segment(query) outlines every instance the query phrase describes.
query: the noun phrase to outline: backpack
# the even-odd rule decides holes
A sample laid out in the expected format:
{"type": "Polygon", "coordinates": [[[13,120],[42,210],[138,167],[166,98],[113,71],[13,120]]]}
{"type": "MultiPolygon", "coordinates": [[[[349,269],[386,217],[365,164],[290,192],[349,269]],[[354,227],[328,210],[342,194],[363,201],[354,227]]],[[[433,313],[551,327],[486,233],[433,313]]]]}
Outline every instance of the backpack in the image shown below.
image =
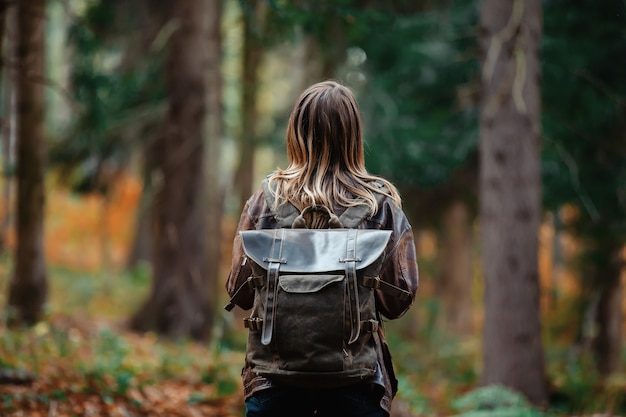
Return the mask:
{"type": "MultiPolygon", "coordinates": [[[[391,230],[355,229],[368,213],[366,205],[351,206],[339,218],[326,207],[307,207],[301,213],[292,205],[287,203],[278,207],[274,214],[281,228],[273,229],[240,231],[246,261],[251,262],[252,274],[242,287],[248,285],[256,291],[251,315],[244,319],[244,326],[249,329],[246,359],[256,373],[272,380],[294,386],[313,387],[334,387],[351,384],[376,374],[378,333],[381,322],[376,308],[375,289],[389,290],[400,297],[410,295],[405,291],[382,281],[378,278],[391,230]],[[314,212],[327,216],[329,229],[307,229],[305,218],[314,212]]],[[[274,198],[266,178],[263,182],[264,195],[269,207],[274,207],[274,198]]],[[[234,307],[239,288],[225,309],[229,310],[234,307]]]]}

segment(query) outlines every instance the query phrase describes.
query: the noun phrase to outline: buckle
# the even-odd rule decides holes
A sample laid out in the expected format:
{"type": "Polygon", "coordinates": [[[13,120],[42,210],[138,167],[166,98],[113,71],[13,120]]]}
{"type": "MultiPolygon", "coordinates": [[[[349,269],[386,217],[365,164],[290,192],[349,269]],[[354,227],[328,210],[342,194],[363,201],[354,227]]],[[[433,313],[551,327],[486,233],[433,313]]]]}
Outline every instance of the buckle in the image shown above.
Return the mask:
{"type": "Polygon", "coordinates": [[[258,317],[248,317],[250,318],[245,318],[243,319],[244,325],[244,327],[250,330],[254,331],[258,331],[262,329],[263,319],[258,317]]]}

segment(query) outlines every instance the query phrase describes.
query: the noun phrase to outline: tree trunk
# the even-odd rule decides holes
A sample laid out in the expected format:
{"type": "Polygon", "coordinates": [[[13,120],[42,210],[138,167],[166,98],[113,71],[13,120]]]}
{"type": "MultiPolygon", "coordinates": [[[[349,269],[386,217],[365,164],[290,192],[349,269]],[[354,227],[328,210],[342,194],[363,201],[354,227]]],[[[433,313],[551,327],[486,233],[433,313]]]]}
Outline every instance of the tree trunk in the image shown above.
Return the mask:
{"type": "Polygon", "coordinates": [[[247,2],[243,2],[244,24],[243,55],[242,97],[241,110],[242,118],[241,123],[242,127],[239,143],[239,163],[235,176],[235,187],[239,194],[239,209],[243,209],[244,205],[252,193],[252,185],[254,173],[254,160],[258,139],[256,135],[258,114],[257,105],[258,70],[264,50],[261,42],[264,22],[265,4],[264,0],[252,0],[247,2]]]}
{"type": "Polygon", "coordinates": [[[26,2],[20,2],[18,6],[18,51],[17,98],[18,102],[17,185],[16,227],[17,242],[14,269],[9,288],[8,306],[10,310],[9,323],[32,325],[42,318],[43,308],[47,298],[47,283],[43,235],[44,213],[44,85],[42,81],[44,76],[45,20],[46,0],[34,0],[26,2]]]}
{"type": "MultiPolygon", "coordinates": [[[[321,52],[322,68],[322,79],[332,79],[337,77],[341,67],[345,61],[346,53],[346,40],[345,31],[339,22],[339,19],[334,19],[329,22],[328,32],[322,35],[322,41],[319,50],[321,52]]],[[[341,74],[340,78],[344,79],[347,74],[341,74]]]]}
{"type": "Polygon", "coordinates": [[[621,273],[623,265],[621,258],[621,247],[607,248],[603,253],[606,260],[602,262],[594,282],[600,282],[600,295],[595,320],[598,331],[593,341],[593,346],[597,369],[605,377],[620,370],[621,361],[622,329],[623,315],[622,311],[623,289],[621,282],[621,273]]]}
{"type": "Polygon", "coordinates": [[[151,295],[144,306],[131,321],[131,327],[138,331],[153,330],[162,335],[174,338],[191,337],[197,340],[208,340],[211,330],[206,248],[206,218],[204,150],[203,134],[205,126],[207,57],[206,38],[206,2],[202,0],[179,0],[171,3],[171,15],[175,29],[169,41],[167,63],[167,86],[169,103],[163,134],[156,145],[160,160],[161,179],[159,184],[155,184],[156,200],[154,205],[153,280],[151,295]]]}
{"type": "Polygon", "coordinates": [[[298,73],[301,77],[301,81],[297,86],[297,90],[295,93],[295,97],[299,96],[301,92],[313,84],[321,81],[325,78],[322,74],[323,69],[319,39],[308,33],[302,33],[297,57],[298,73]]]}
{"type": "MultiPolygon", "coordinates": [[[[210,20],[208,24],[209,29],[207,46],[209,58],[207,77],[208,93],[207,100],[208,106],[207,119],[207,182],[208,218],[207,222],[208,228],[208,265],[209,297],[210,305],[214,307],[218,304],[220,289],[221,264],[222,222],[224,194],[222,182],[220,178],[221,168],[221,144],[223,131],[222,118],[223,113],[221,64],[222,56],[222,37],[221,32],[222,0],[209,0],[209,10],[210,20]]],[[[211,320],[213,324],[215,308],[212,312],[211,320]]]]}
{"type": "MultiPolygon", "coordinates": [[[[6,28],[7,11],[9,8],[9,0],[0,0],[0,45],[4,45],[4,35],[6,28]]],[[[4,63],[0,61],[0,76],[2,75],[2,71],[4,68],[4,63]]]]}
{"type": "Polygon", "coordinates": [[[0,65],[0,79],[4,79],[4,114],[1,120],[0,127],[2,138],[2,165],[4,174],[2,218],[0,222],[0,255],[6,251],[7,237],[11,221],[12,209],[15,156],[16,116],[16,98],[17,70],[15,66],[16,50],[16,24],[17,8],[7,0],[3,0],[0,4],[1,10],[0,23],[0,52],[4,58],[0,65]]]}
{"type": "Polygon", "coordinates": [[[143,264],[151,264],[152,242],[153,237],[152,232],[152,196],[145,182],[137,212],[135,216],[134,235],[132,243],[126,263],[126,270],[132,270],[143,264]]]}
{"type": "MultiPolygon", "coordinates": [[[[141,145],[141,172],[143,188],[139,206],[135,218],[133,242],[126,263],[126,269],[133,269],[141,263],[152,263],[153,218],[154,188],[152,182],[153,174],[157,171],[155,149],[155,128],[151,126],[143,135],[144,139],[141,145]]],[[[127,46],[123,61],[125,67],[138,67],[137,61],[152,59],[149,52],[153,46],[153,42],[163,28],[168,12],[166,4],[155,4],[149,0],[136,0],[134,3],[136,15],[136,23],[140,30],[140,36],[137,42],[129,42],[127,46]]]]}
{"type": "Polygon", "coordinates": [[[153,216],[155,196],[154,195],[154,187],[152,183],[152,174],[159,168],[156,161],[158,157],[155,153],[155,148],[154,139],[148,139],[142,146],[141,152],[143,153],[142,157],[141,166],[143,190],[137,211],[135,215],[135,226],[133,241],[126,263],[126,268],[130,270],[135,268],[142,263],[152,264],[152,248],[154,220],[153,216]]]}
{"type": "Polygon", "coordinates": [[[472,262],[472,231],[470,215],[466,204],[457,200],[443,213],[442,225],[438,240],[439,246],[438,255],[439,275],[436,281],[438,298],[442,304],[444,321],[448,330],[457,335],[469,335],[472,331],[472,283],[473,279],[472,262]]]}
{"type": "Polygon", "coordinates": [[[546,404],[547,395],[540,322],[538,270],[538,237],[541,211],[540,192],[540,70],[539,51],[542,17],[540,0],[483,0],[481,18],[481,43],[484,53],[482,69],[483,96],[480,118],[480,211],[485,289],[485,312],[483,350],[484,368],[482,378],[484,384],[501,384],[520,392],[535,404],[546,404]]]}

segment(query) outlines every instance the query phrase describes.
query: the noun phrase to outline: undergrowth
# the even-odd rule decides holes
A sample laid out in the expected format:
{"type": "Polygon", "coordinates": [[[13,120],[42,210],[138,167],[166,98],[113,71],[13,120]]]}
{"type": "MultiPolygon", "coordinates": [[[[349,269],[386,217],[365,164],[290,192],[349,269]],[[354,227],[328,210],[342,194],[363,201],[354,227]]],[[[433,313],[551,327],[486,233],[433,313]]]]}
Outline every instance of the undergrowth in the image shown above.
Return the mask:
{"type": "MultiPolygon", "coordinates": [[[[413,336],[411,327],[415,322],[411,319],[385,323],[399,383],[398,399],[405,402],[415,416],[433,417],[442,415],[460,417],[547,417],[570,416],[626,416],[626,368],[608,378],[602,378],[597,372],[590,353],[570,344],[554,342],[544,344],[549,403],[541,410],[529,404],[520,394],[499,386],[482,386],[480,380],[481,346],[479,333],[458,337],[445,332],[435,317],[437,308],[435,300],[426,300],[418,307],[419,329],[413,336]]],[[[626,349],[624,349],[624,360],[626,364],[626,349]]]]}
{"type": "MultiPolygon", "coordinates": [[[[240,395],[240,373],[245,345],[245,332],[240,329],[230,313],[219,316],[212,343],[201,344],[187,340],[163,340],[153,334],[136,334],[126,330],[124,323],[145,298],[150,285],[149,270],[141,268],[131,273],[118,275],[88,274],[59,269],[49,270],[50,293],[45,320],[29,329],[6,329],[0,312],[0,372],[13,372],[16,377],[33,377],[36,381],[31,390],[0,391],[0,414],[7,415],[31,403],[50,408],[52,404],[73,404],[77,396],[87,399],[97,397],[101,407],[113,407],[122,400],[127,408],[168,407],[164,403],[214,407],[217,401],[240,395]]],[[[533,407],[518,394],[503,387],[480,387],[480,334],[459,338],[446,333],[435,319],[437,308],[433,300],[424,299],[412,314],[419,318],[419,327],[411,316],[385,324],[399,383],[398,401],[403,401],[413,416],[432,417],[448,416],[465,417],[550,417],[607,413],[626,416],[626,374],[620,372],[605,381],[596,374],[592,359],[572,346],[551,343],[546,345],[546,366],[551,401],[543,411],[533,407]]],[[[6,305],[7,267],[6,262],[0,262],[0,305],[6,305]]],[[[235,408],[222,415],[241,415],[243,401],[237,397],[235,408]]]]}

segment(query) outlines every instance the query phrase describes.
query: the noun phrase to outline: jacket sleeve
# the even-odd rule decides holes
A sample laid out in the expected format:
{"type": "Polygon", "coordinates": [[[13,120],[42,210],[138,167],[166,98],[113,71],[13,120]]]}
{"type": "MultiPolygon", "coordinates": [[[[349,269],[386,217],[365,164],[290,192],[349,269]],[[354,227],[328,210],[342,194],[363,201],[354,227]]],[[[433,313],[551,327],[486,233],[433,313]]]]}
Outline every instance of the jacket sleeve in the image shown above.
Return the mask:
{"type": "Polygon", "coordinates": [[[404,315],[414,302],[418,284],[418,268],[413,231],[406,217],[400,208],[387,206],[391,213],[386,219],[391,222],[392,238],[387,247],[386,257],[380,273],[380,279],[409,292],[410,296],[402,299],[379,290],[377,292],[378,308],[382,315],[389,319],[395,319],[404,315]]]}
{"type": "Polygon", "coordinates": [[[251,273],[251,269],[246,260],[239,232],[243,230],[254,230],[255,226],[249,214],[249,206],[250,202],[248,202],[243,209],[235,235],[233,242],[232,256],[230,273],[226,281],[226,289],[231,298],[241,287],[241,290],[235,302],[238,306],[245,310],[249,309],[253,306],[254,293],[253,289],[246,286],[242,287],[246,282],[251,273]]]}

